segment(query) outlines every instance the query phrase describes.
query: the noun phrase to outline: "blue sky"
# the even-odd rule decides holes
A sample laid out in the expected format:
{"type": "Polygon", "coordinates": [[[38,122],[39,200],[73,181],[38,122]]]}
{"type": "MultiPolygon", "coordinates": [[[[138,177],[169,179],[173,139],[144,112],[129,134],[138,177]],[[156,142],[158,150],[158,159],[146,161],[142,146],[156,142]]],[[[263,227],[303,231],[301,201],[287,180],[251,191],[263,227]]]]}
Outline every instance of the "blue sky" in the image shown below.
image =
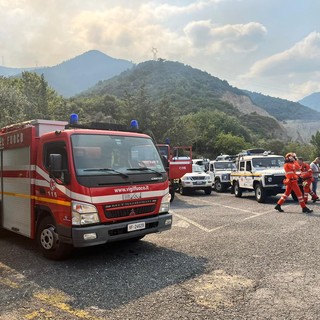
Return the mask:
{"type": "Polygon", "coordinates": [[[157,57],[181,62],[209,73],[239,88],[296,101],[314,92],[320,92],[320,1],[316,0],[203,0],[189,1],[185,0],[165,1],[112,0],[0,0],[0,57],[0,65],[12,67],[53,66],[91,49],[99,50],[112,57],[130,60],[137,63],[153,59],[152,47],[157,49],[157,57]]]}

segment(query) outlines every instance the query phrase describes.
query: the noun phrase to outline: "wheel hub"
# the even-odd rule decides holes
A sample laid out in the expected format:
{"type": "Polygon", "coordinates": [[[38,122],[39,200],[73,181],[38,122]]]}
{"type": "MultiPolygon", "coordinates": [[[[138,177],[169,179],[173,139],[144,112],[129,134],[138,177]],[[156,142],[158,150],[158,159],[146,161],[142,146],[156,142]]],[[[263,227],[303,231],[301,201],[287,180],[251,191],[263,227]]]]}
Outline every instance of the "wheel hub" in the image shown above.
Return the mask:
{"type": "Polygon", "coordinates": [[[53,249],[55,247],[56,241],[56,235],[53,227],[49,227],[49,228],[43,230],[41,234],[40,240],[43,247],[44,248],[47,250],[53,249]]]}

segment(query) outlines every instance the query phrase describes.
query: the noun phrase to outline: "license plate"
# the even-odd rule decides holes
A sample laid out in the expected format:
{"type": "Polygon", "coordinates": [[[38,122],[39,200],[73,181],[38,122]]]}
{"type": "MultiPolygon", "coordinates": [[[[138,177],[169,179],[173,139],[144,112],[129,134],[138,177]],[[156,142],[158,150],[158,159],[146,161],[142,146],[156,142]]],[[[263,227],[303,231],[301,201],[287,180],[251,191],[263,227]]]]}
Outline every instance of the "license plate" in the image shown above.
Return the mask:
{"type": "Polygon", "coordinates": [[[141,222],[137,223],[129,224],[127,227],[127,231],[130,232],[138,230],[145,229],[145,222],[141,222]]]}
{"type": "Polygon", "coordinates": [[[195,181],[194,184],[199,185],[205,184],[205,182],[201,181],[195,181]]]}

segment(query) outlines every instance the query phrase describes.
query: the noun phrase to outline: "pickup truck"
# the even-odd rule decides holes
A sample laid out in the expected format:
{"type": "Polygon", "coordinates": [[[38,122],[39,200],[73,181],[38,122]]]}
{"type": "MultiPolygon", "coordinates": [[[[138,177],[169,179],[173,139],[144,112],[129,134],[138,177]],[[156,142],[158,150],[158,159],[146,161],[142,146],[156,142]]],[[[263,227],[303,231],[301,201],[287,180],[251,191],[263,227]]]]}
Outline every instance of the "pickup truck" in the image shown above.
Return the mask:
{"type": "Polygon", "coordinates": [[[203,171],[201,167],[199,165],[193,164],[192,167],[192,171],[191,173],[187,173],[182,177],[181,178],[179,182],[179,192],[182,196],[190,192],[192,192],[196,190],[202,190],[206,193],[204,194],[210,195],[212,191],[212,181],[210,175],[203,171]]]}

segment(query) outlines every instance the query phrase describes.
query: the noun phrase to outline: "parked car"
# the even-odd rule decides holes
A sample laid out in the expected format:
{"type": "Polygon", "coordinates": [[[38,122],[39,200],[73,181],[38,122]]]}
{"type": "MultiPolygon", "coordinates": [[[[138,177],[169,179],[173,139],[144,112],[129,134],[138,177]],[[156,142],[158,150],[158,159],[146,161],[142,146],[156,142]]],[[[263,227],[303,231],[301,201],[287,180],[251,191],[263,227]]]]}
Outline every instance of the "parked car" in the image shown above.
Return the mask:
{"type": "Polygon", "coordinates": [[[192,173],[187,173],[180,179],[179,184],[179,193],[183,195],[196,190],[202,190],[206,193],[204,194],[210,195],[212,191],[212,184],[213,182],[209,174],[206,173],[199,165],[193,164],[192,167],[192,173]]]}

